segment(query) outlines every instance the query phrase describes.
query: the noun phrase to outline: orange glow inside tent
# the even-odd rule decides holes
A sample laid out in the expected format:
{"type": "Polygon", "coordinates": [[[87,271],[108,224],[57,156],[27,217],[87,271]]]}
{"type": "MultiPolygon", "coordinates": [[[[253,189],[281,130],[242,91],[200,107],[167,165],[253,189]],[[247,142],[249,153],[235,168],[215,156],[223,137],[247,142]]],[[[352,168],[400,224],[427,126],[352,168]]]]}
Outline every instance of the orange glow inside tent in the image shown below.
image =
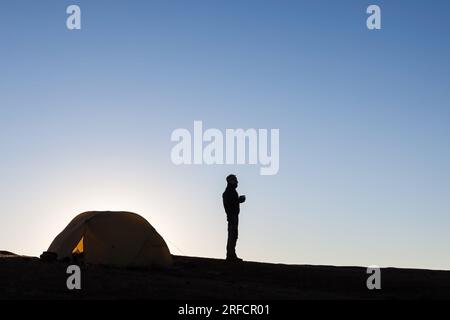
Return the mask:
{"type": "Polygon", "coordinates": [[[73,250],[72,253],[75,254],[80,254],[84,252],[84,238],[83,236],[77,245],[73,250]]]}

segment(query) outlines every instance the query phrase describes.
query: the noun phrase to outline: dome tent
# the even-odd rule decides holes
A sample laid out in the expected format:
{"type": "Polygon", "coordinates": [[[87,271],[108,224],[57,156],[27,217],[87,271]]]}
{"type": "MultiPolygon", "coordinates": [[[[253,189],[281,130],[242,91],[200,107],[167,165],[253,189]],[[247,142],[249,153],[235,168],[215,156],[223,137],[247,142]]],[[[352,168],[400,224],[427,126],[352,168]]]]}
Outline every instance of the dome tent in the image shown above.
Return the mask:
{"type": "Polygon", "coordinates": [[[84,263],[129,267],[141,267],[156,266],[165,267],[171,265],[172,257],[164,240],[146,219],[136,214],[129,212],[97,211],[92,211],[79,214],[69,224],[54,240],[47,251],[55,253],[59,259],[71,258],[75,254],[83,254],[84,263]]]}

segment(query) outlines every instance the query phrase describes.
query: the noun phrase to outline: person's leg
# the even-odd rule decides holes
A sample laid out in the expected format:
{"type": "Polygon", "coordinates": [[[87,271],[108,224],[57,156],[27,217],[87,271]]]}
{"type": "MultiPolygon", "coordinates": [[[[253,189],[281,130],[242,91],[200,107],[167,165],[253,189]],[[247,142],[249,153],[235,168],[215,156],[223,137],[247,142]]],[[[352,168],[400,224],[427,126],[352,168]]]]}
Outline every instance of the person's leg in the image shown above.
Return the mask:
{"type": "Polygon", "coordinates": [[[228,231],[227,252],[227,258],[232,258],[236,257],[236,254],[235,249],[238,237],[238,217],[233,217],[228,220],[228,231]]]}

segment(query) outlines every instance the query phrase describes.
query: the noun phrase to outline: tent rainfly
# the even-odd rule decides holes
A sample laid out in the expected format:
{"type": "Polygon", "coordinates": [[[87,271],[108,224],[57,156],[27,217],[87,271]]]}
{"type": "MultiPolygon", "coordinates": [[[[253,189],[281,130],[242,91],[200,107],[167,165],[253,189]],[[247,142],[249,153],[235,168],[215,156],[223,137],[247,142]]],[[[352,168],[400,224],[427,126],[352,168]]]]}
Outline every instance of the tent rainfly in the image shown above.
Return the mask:
{"type": "Polygon", "coordinates": [[[166,267],[172,264],[172,257],[165,241],[151,225],[147,220],[137,214],[129,212],[97,211],[92,211],[79,214],[69,224],[54,240],[47,251],[56,253],[58,259],[72,258],[73,256],[82,254],[85,263],[129,267],[149,267],[153,266],[166,267]]]}

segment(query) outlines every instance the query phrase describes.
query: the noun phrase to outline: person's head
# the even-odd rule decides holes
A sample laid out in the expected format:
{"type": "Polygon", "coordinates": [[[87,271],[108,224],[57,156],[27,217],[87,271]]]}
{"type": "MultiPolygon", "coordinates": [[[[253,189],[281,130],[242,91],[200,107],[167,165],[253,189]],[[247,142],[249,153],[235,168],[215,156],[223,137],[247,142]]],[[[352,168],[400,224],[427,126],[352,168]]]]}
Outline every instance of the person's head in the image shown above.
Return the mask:
{"type": "Polygon", "coordinates": [[[226,179],[228,186],[230,186],[234,188],[237,188],[238,184],[238,181],[236,175],[232,174],[231,174],[227,176],[226,179]]]}

